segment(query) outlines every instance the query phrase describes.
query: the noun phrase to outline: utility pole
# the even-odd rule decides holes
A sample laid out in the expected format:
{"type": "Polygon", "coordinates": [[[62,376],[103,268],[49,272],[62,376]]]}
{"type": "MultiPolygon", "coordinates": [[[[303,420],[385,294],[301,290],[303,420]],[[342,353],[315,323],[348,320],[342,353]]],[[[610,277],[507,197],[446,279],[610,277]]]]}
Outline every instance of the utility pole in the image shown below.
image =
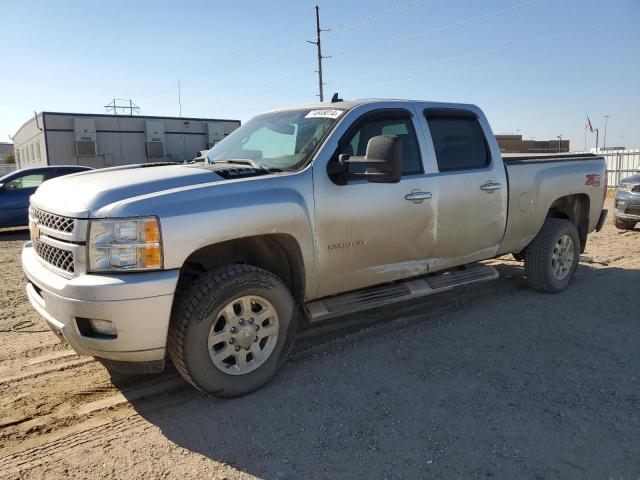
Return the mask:
{"type": "Polygon", "coordinates": [[[316,41],[311,41],[307,40],[307,42],[313,44],[317,46],[317,54],[318,70],[316,71],[318,74],[319,87],[319,91],[318,96],[321,102],[324,102],[323,87],[322,59],[327,58],[332,58],[329,56],[322,56],[321,43],[321,32],[329,30],[327,29],[321,29],[320,26],[319,12],[319,8],[316,4],[315,8],[316,16],[316,32],[317,34],[316,41]]]}
{"type": "Polygon", "coordinates": [[[596,152],[598,151],[599,145],[599,129],[597,128],[595,128],[596,136],[596,152]]]}
{"type": "Polygon", "coordinates": [[[602,117],[605,118],[605,126],[603,144],[603,149],[606,149],[606,145],[607,129],[607,122],[609,117],[610,119],[610,115],[606,114],[602,117]]]}
{"type": "Polygon", "coordinates": [[[560,134],[561,135],[557,136],[558,140],[558,152],[561,152],[561,144],[562,136],[564,135],[560,134]]]}

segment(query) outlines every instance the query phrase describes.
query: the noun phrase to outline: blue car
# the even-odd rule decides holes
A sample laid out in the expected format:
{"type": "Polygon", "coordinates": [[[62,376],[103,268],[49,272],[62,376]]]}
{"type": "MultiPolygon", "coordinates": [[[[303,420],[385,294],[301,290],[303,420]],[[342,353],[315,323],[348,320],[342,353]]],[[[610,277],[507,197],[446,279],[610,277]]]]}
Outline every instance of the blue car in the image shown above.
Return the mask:
{"type": "Polygon", "coordinates": [[[29,198],[44,181],[60,176],[90,170],[92,168],[81,166],[49,166],[45,167],[40,167],[23,169],[8,174],[0,178],[0,228],[11,227],[24,226],[28,225],[28,216],[29,198]]]}
{"type": "Polygon", "coordinates": [[[621,181],[616,192],[614,216],[615,226],[619,229],[628,230],[633,229],[640,220],[640,167],[638,167],[637,173],[621,181]]]}

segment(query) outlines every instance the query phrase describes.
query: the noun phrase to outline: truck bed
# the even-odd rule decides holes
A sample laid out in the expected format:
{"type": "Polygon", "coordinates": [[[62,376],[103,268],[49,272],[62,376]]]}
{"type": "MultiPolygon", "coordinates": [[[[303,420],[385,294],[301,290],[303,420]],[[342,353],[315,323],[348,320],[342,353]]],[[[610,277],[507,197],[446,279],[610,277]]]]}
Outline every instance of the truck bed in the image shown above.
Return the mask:
{"type": "Polygon", "coordinates": [[[564,195],[581,195],[585,198],[589,213],[587,232],[593,231],[597,225],[604,201],[604,190],[606,186],[606,165],[603,157],[591,154],[557,153],[559,154],[520,154],[512,155],[506,154],[502,156],[509,184],[509,199],[506,230],[499,254],[519,251],[530,243],[542,226],[553,202],[564,195]],[[588,182],[590,176],[599,177],[599,181],[588,182]]]}
{"type": "Polygon", "coordinates": [[[548,153],[534,154],[506,153],[502,155],[503,161],[506,165],[511,165],[539,163],[563,162],[570,161],[581,161],[602,159],[602,157],[594,154],[582,153],[548,153]]]}

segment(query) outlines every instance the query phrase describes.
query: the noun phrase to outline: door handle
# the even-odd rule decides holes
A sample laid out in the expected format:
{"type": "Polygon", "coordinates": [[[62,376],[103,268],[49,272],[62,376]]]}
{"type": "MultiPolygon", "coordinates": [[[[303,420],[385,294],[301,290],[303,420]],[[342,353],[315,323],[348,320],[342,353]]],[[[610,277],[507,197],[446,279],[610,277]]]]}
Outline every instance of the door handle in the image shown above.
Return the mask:
{"type": "Polygon", "coordinates": [[[493,191],[498,190],[501,188],[501,183],[487,182],[480,187],[481,189],[482,190],[488,193],[492,193],[493,191]]]}
{"type": "Polygon", "coordinates": [[[432,192],[415,191],[406,195],[405,194],[405,199],[409,201],[419,202],[419,201],[432,198],[432,192]]]}

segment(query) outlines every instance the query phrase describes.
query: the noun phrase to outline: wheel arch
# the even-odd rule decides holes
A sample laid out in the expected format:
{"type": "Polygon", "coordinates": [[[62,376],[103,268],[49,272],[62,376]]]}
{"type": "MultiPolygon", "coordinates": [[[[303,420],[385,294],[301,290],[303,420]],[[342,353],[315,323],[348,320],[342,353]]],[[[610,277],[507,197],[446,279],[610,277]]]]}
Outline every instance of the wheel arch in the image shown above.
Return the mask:
{"type": "Polygon", "coordinates": [[[295,238],[289,234],[279,233],[277,234],[267,234],[238,238],[204,246],[193,252],[187,257],[181,269],[181,278],[186,275],[196,275],[201,272],[226,264],[247,264],[259,267],[272,273],[282,280],[290,290],[296,302],[300,303],[304,301],[306,291],[304,262],[300,246],[295,238]]]}
{"type": "Polygon", "coordinates": [[[585,194],[573,194],[560,197],[551,204],[548,210],[546,218],[555,218],[564,219],[572,222],[578,230],[580,241],[580,252],[583,253],[585,249],[589,225],[590,197],[585,194]]]}

